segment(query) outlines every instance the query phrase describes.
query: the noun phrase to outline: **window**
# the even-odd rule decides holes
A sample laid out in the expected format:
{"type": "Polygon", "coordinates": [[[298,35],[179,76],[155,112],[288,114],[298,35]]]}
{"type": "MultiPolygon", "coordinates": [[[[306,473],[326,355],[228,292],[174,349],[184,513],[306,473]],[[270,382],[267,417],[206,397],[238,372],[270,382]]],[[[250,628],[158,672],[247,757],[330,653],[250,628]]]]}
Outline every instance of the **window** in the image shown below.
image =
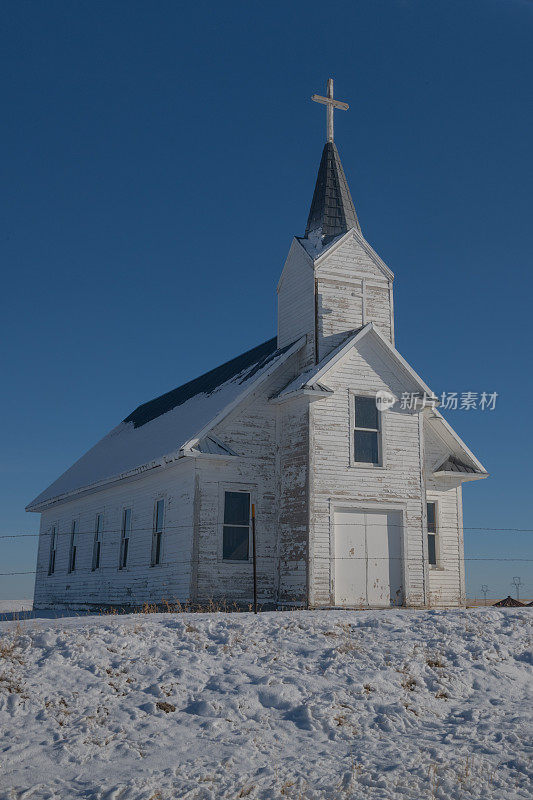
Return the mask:
{"type": "Polygon", "coordinates": [[[360,463],[379,464],[380,458],[380,445],[379,441],[380,433],[380,413],[376,405],[374,397],[355,396],[354,401],[354,461],[360,463]]]}
{"type": "Polygon", "coordinates": [[[234,561],[247,561],[249,557],[250,519],[250,493],[244,492],[226,491],[224,502],[223,543],[223,559],[234,561]]]}
{"type": "Polygon", "coordinates": [[[154,515],[154,524],[152,542],[151,565],[154,566],[160,564],[161,556],[161,546],[163,530],[164,516],[164,499],[160,499],[155,502],[154,515]]]}
{"type": "Polygon", "coordinates": [[[430,565],[437,566],[437,511],[435,502],[427,502],[427,519],[428,541],[428,560],[430,565]]]}
{"type": "Polygon", "coordinates": [[[70,547],[69,556],[69,563],[68,572],[70,573],[75,571],[76,567],[77,543],[77,521],[73,519],[71,527],[70,547]]]}
{"type": "Polygon", "coordinates": [[[52,575],[55,571],[55,567],[57,544],[57,530],[56,526],[51,527],[50,540],[50,547],[49,560],[48,575],[52,575]]]}
{"type": "Polygon", "coordinates": [[[124,569],[127,565],[129,541],[131,532],[132,516],[132,508],[126,508],[123,512],[121,532],[120,550],[119,559],[119,569],[124,569]]]}
{"type": "Polygon", "coordinates": [[[100,564],[101,547],[103,524],[103,514],[97,514],[95,520],[95,526],[93,546],[92,567],[93,572],[94,571],[100,568],[100,564]]]}

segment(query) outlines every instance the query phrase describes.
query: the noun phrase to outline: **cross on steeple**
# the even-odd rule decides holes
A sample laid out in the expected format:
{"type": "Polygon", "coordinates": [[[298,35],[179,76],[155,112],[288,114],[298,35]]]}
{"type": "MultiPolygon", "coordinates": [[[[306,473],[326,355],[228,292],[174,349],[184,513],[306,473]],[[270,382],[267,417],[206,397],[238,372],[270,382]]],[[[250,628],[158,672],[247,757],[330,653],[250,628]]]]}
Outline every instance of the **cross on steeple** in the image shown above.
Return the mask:
{"type": "Polygon", "coordinates": [[[327,82],[327,95],[326,97],[315,94],[310,98],[314,101],[327,105],[327,142],[334,142],[334,121],[333,117],[334,113],[334,109],[343,110],[349,110],[349,104],[340,101],[334,100],[333,93],[333,79],[329,78],[327,82]]]}

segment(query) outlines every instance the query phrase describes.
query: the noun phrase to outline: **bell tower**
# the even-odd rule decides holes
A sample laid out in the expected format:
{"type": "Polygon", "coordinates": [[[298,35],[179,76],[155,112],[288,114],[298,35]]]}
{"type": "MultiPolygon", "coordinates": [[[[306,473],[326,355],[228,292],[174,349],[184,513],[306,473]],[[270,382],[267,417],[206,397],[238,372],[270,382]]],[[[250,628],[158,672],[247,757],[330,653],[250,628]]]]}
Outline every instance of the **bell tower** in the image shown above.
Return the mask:
{"type": "Polygon", "coordinates": [[[327,140],[324,146],[304,236],[293,240],[278,286],[278,346],[283,346],[303,335],[307,337],[304,364],[318,363],[355,330],[372,320],[388,340],[394,343],[393,299],[392,294],[393,274],[364,238],[338,151],[334,141],[333,114],[335,110],[348,110],[348,105],[333,98],[333,79],[329,78],[326,96],[313,95],[311,99],[327,106],[327,140]]]}

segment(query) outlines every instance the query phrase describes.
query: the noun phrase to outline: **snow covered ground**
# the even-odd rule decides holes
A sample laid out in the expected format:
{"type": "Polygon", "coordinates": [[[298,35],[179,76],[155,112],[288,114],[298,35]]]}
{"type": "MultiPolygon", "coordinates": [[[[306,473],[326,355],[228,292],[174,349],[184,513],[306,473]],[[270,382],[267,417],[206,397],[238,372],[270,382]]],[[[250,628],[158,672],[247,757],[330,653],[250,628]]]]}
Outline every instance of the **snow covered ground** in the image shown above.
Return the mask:
{"type": "Polygon", "coordinates": [[[0,624],[0,798],[28,798],[144,800],[239,798],[414,798],[470,798],[508,800],[531,797],[532,694],[531,609],[477,609],[469,611],[298,612],[251,614],[170,614],[69,618],[0,624]]]}

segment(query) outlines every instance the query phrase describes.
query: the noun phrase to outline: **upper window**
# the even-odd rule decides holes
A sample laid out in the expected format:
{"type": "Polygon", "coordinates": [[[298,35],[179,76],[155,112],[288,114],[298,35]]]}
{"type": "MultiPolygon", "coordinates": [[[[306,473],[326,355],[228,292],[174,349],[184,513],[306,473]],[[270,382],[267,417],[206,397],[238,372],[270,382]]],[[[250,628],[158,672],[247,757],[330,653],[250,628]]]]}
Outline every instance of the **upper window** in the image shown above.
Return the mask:
{"type": "Polygon", "coordinates": [[[132,522],[132,508],[126,508],[123,512],[122,520],[121,535],[119,559],[119,569],[124,569],[127,565],[129,544],[129,540],[131,532],[132,522]]]}
{"type": "Polygon", "coordinates": [[[379,464],[380,458],[380,413],[373,397],[355,396],[354,401],[354,461],[360,463],[379,464]]]}
{"type": "Polygon", "coordinates": [[[435,502],[427,502],[427,519],[428,541],[428,560],[430,565],[435,566],[437,565],[437,510],[435,502]]]}
{"type": "Polygon", "coordinates": [[[50,540],[50,545],[49,562],[48,575],[52,575],[55,571],[56,554],[57,546],[57,530],[56,526],[51,527],[50,540]]]}
{"type": "Polygon", "coordinates": [[[99,569],[100,565],[101,547],[103,524],[103,514],[97,514],[95,520],[95,526],[93,546],[92,569],[93,571],[99,569]]]}
{"type": "Polygon", "coordinates": [[[250,493],[244,492],[226,491],[224,502],[223,543],[223,559],[235,561],[247,561],[249,557],[250,519],[250,493]]]}
{"type": "Polygon", "coordinates": [[[152,544],[151,565],[154,566],[160,564],[161,558],[161,548],[164,519],[164,499],[160,499],[156,501],[154,511],[154,524],[152,540],[152,544]]]}
{"type": "Polygon", "coordinates": [[[69,563],[68,572],[74,572],[76,568],[77,546],[77,521],[73,519],[71,527],[70,547],[69,556],[69,563]]]}

